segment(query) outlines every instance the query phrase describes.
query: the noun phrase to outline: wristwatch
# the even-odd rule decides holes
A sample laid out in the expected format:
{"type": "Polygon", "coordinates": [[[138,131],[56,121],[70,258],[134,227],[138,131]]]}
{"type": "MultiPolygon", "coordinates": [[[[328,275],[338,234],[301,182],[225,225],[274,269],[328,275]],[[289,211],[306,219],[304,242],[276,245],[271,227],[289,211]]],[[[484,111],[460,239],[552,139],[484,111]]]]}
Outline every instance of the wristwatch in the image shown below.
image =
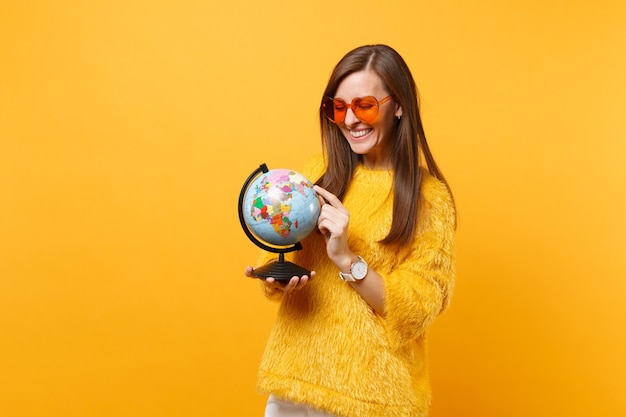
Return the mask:
{"type": "Polygon", "coordinates": [[[362,257],[357,256],[357,258],[351,265],[350,269],[350,273],[339,272],[340,277],[343,281],[350,282],[358,281],[364,279],[368,272],[368,265],[362,257]]]}

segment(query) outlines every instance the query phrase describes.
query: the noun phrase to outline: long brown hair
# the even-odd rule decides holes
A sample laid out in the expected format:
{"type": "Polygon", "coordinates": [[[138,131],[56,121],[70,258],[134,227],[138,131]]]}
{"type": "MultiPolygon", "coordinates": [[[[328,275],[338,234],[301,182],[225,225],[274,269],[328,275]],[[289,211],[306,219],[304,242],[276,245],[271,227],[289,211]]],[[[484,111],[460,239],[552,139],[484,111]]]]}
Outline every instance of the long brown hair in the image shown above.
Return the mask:
{"type": "MultiPolygon", "coordinates": [[[[412,75],[404,59],[391,47],[384,45],[365,45],[352,50],[341,59],[332,72],[323,96],[334,97],[339,84],[350,74],[364,70],[372,70],[379,76],[392,98],[402,109],[402,116],[397,122],[391,146],[391,164],[393,172],[394,193],[392,223],[389,233],[380,243],[387,244],[406,244],[411,241],[416,227],[421,189],[420,159],[424,160],[429,173],[448,186],[448,184],[433,158],[426,139],[419,111],[419,100],[417,88],[412,75]]],[[[343,199],[356,167],[361,161],[361,157],[353,152],[338,126],[330,122],[321,109],[319,114],[322,138],[322,147],[327,163],[327,169],[317,182],[317,184],[343,199]]]]}

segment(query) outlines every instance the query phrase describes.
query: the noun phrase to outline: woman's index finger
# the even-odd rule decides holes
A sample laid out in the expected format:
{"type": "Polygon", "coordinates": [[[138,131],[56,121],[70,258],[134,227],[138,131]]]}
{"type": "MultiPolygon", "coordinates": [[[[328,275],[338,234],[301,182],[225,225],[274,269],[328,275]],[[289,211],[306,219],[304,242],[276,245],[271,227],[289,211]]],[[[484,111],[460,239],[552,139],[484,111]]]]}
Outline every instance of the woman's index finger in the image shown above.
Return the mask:
{"type": "Polygon", "coordinates": [[[333,194],[321,187],[315,184],[314,188],[318,195],[322,197],[325,201],[335,207],[338,207],[342,205],[340,200],[333,194]]]}

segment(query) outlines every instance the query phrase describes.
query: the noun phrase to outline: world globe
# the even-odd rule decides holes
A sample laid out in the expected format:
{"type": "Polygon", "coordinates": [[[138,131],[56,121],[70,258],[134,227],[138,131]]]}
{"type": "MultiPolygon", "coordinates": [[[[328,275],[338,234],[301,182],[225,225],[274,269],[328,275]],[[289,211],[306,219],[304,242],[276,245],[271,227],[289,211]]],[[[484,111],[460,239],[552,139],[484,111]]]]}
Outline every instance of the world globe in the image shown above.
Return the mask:
{"type": "Polygon", "coordinates": [[[248,178],[242,188],[239,200],[239,217],[243,230],[251,241],[264,250],[280,254],[279,260],[254,270],[254,275],[263,278],[272,277],[278,280],[287,280],[294,276],[306,275],[311,272],[293,263],[284,261],[284,254],[302,248],[300,242],[316,228],[320,210],[320,204],[316,193],[310,180],[296,171],[288,169],[277,169],[269,170],[265,164],[261,164],[248,178]]]}
{"type": "Polygon", "coordinates": [[[319,201],[312,184],[306,177],[296,171],[285,169],[274,169],[258,177],[247,189],[244,199],[244,218],[247,225],[255,235],[265,242],[275,245],[284,246],[293,244],[301,241],[316,227],[320,209],[319,201]]]}

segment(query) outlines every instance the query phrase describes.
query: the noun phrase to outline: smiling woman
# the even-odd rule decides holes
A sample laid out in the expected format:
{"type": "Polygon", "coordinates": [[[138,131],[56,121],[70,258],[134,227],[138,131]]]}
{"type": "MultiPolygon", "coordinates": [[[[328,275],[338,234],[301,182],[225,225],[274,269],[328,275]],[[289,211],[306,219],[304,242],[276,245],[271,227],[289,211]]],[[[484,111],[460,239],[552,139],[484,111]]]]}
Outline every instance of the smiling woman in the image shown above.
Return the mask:
{"type": "MultiPolygon", "coordinates": [[[[258,388],[271,394],[266,410],[266,417],[286,416],[298,408],[302,415],[327,415],[338,416],[383,415],[391,417],[427,415],[430,402],[429,376],[426,370],[425,335],[431,323],[448,306],[455,279],[454,250],[455,209],[451,193],[428,151],[419,116],[415,84],[406,63],[394,49],[385,45],[370,45],[351,50],[336,66],[321,100],[320,115],[325,158],[312,158],[305,175],[318,179],[315,189],[322,205],[317,225],[319,231],[303,241],[304,248],[293,257],[311,270],[310,276],[295,276],[284,286],[269,276],[262,286],[269,298],[280,301],[278,316],[260,366],[258,388]],[[343,169],[343,177],[336,183],[330,181],[343,169]],[[428,162],[427,168],[419,166],[420,155],[428,162]]],[[[247,267],[245,275],[252,276],[253,268],[247,267]]]]}

